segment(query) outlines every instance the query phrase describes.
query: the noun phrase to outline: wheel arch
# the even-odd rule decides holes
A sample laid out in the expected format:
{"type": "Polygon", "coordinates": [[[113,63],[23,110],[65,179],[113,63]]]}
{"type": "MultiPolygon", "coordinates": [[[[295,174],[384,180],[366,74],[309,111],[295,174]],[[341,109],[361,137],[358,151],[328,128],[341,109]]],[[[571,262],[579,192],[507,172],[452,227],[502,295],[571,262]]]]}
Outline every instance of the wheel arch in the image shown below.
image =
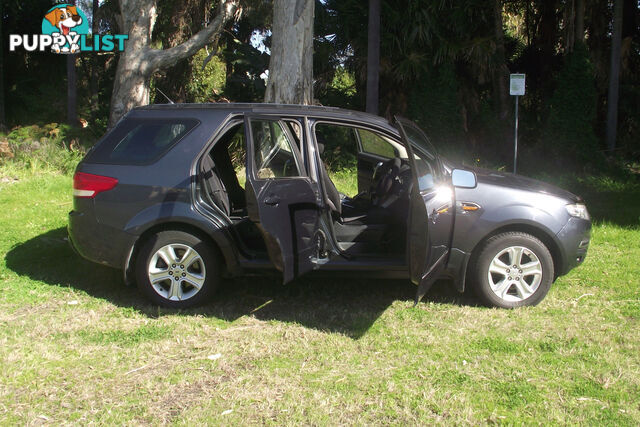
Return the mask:
{"type": "Polygon", "coordinates": [[[213,249],[220,258],[223,270],[222,275],[235,273],[238,264],[236,255],[233,251],[233,245],[221,230],[217,230],[212,234],[195,225],[189,223],[176,221],[169,221],[152,225],[142,232],[130,247],[124,260],[123,269],[123,274],[124,280],[127,285],[132,285],[135,278],[134,268],[140,247],[151,237],[156,234],[163,231],[182,231],[196,236],[209,243],[213,249]]]}
{"type": "Polygon", "coordinates": [[[478,255],[481,247],[487,240],[499,234],[507,232],[520,232],[532,235],[541,241],[547,248],[551,254],[554,266],[554,276],[553,280],[555,281],[559,275],[558,272],[563,271],[564,259],[559,243],[555,240],[553,235],[546,230],[531,224],[519,223],[513,223],[496,228],[477,242],[471,252],[470,260],[466,269],[465,276],[468,277],[470,269],[478,255]]]}

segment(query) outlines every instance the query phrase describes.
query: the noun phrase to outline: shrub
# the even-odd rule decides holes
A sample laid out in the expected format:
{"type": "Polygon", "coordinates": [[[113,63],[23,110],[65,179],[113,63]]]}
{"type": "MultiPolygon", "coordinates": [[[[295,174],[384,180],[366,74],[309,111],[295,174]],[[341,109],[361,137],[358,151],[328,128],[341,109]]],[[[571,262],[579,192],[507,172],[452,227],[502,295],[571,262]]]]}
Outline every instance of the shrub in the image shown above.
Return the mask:
{"type": "Polygon", "coordinates": [[[191,77],[186,83],[186,90],[188,99],[198,103],[215,101],[224,90],[226,82],[226,70],[224,62],[217,56],[213,57],[204,68],[202,66],[209,53],[204,49],[201,49],[191,60],[191,77]]]}
{"type": "Polygon", "coordinates": [[[2,162],[11,162],[21,167],[33,170],[45,169],[54,170],[66,174],[73,172],[77,164],[82,158],[86,151],[85,147],[93,143],[95,138],[85,129],[74,128],[65,124],[50,123],[42,125],[19,126],[12,129],[5,139],[12,156],[3,157],[2,162]]]}

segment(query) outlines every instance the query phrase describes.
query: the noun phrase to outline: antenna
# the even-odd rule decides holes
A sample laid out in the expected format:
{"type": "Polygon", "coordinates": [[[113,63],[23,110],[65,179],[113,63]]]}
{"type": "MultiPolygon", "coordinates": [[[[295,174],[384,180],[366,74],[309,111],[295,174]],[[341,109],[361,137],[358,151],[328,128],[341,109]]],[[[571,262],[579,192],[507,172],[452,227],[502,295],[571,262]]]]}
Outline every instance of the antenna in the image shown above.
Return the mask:
{"type": "Polygon", "coordinates": [[[171,104],[175,104],[165,93],[158,88],[156,87],[155,89],[159,92],[166,98],[170,105],[171,104]]]}

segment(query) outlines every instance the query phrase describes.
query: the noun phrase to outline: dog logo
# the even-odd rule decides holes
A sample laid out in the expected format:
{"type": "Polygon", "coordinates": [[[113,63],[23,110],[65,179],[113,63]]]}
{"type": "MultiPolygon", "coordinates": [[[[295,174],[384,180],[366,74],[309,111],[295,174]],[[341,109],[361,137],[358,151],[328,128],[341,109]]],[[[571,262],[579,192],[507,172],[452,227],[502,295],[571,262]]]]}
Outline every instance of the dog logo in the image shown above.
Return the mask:
{"type": "Polygon", "coordinates": [[[69,4],[59,4],[48,10],[42,21],[42,34],[9,34],[9,52],[15,52],[19,47],[28,52],[44,52],[50,49],[55,53],[63,53],[67,54],[74,53],[97,52],[124,52],[128,34],[89,34],[89,24],[87,18],[80,8],[69,4]]]}
{"type": "Polygon", "coordinates": [[[54,39],[50,49],[56,53],[75,53],[79,51],[80,47],[78,43],[81,35],[87,35],[89,31],[88,22],[83,12],[75,6],[67,4],[61,4],[55,6],[47,12],[42,22],[42,33],[51,35],[54,39]]]}

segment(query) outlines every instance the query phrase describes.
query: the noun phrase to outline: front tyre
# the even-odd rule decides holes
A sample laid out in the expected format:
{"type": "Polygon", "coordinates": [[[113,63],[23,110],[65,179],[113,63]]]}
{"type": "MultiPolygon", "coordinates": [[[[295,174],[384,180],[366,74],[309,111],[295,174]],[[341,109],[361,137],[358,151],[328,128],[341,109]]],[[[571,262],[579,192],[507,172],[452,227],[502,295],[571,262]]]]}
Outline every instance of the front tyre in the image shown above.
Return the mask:
{"type": "Polygon", "coordinates": [[[220,281],[219,274],[220,269],[217,255],[208,244],[195,235],[180,231],[164,231],[156,234],[146,241],[141,248],[136,261],[136,277],[139,289],[154,303],[164,307],[181,309],[195,306],[208,301],[215,291],[220,281]]]}
{"type": "Polygon", "coordinates": [[[545,297],[549,290],[554,277],[554,270],[553,259],[548,249],[540,240],[533,236],[522,232],[505,232],[489,238],[481,247],[477,257],[470,266],[475,293],[488,305],[505,308],[513,308],[523,306],[533,306],[539,303],[545,297]]]}

